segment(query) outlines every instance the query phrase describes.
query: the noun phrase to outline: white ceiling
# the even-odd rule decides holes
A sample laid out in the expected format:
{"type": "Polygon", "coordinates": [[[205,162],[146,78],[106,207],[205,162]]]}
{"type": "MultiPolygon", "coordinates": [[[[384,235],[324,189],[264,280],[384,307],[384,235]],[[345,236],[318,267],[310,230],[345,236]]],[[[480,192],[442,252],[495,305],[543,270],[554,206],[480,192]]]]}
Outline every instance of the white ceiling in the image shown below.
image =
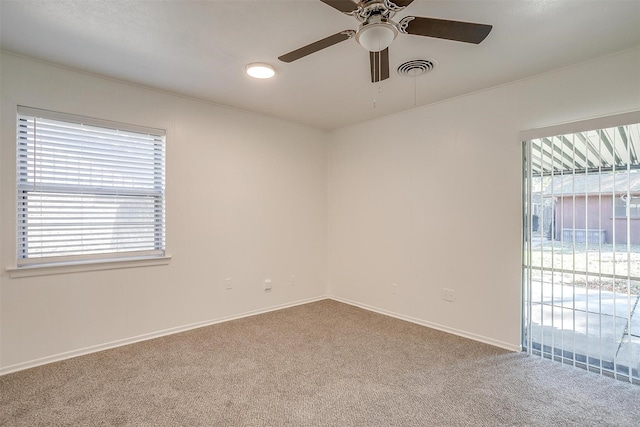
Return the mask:
{"type": "Polygon", "coordinates": [[[252,111],[323,129],[332,129],[394,113],[556,69],[640,45],[640,0],[586,0],[487,0],[444,1],[416,0],[393,20],[412,15],[493,24],[493,29],[485,41],[478,45],[400,34],[390,47],[391,78],[377,85],[370,82],[368,53],[352,39],[288,64],[278,61],[278,56],[340,31],[357,27],[357,21],[316,0],[151,1],[81,0],[18,1],[0,0],[1,29],[0,40],[2,49],[84,70],[245,110],[252,111]],[[397,65],[411,59],[431,59],[438,63],[434,70],[417,78],[397,75],[394,70],[397,65]],[[277,77],[265,81],[252,79],[244,74],[245,64],[258,61],[270,63],[277,69],[277,77]]]}

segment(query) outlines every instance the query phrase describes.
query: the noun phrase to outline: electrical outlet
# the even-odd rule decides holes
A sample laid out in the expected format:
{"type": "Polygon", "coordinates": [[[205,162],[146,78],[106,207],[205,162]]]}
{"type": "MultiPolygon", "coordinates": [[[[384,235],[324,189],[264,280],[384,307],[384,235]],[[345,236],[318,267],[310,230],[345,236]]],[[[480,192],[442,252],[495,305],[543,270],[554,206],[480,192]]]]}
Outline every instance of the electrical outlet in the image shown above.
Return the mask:
{"type": "Polygon", "coordinates": [[[446,288],[442,288],[442,299],[446,301],[452,302],[456,301],[455,290],[446,288]]]}
{"type": "Polygon", "coordinates": [[[232,289],[232,280],[230,277],[228,279],[227,277],[225,281],[226,285],[226,289],[228,290],[232,289]]]}
{"type": "Polygon", "coordinates": [[[296,282],[296,277],[295,275],[291,275],[290,280],[290,286],[295,286],[296,282]]]}
{"type": "Polygon", "coordinates": [[[398,294],[398,284],[394,283],[391,286],[391,293],[395,295],[396,294],[398,294]]]}
{"type": "Polygon", "coordinates": [[[264,290],[266,291],[270,291],[272,288],[272,283],[271,279],[265,279],[264,284],[264,290]]]}

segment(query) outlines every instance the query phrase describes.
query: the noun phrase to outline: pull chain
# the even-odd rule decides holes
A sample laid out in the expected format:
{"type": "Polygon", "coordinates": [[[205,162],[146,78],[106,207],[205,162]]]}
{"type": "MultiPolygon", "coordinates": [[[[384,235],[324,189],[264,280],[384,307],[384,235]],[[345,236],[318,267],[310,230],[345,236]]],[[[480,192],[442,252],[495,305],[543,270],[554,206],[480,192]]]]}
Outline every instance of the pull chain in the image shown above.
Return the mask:
{"type": "MultiPolygon", "coordinates": [[[[382,72],[382,52],[379,48],[378,52],[375,52],[373,56],[373,62],[374,60],[373,66],[374,70],[377,70],[378,85],[377,90],[377,95],[380,95],[382,92],[382,82],[381,78],[382,72]]],[[[374,94],[373,104],[373,108],[377,108],[376,101],[376,97],[374,94]]],[[[374,71],[374,75],[376,74],[374,71]]]]}

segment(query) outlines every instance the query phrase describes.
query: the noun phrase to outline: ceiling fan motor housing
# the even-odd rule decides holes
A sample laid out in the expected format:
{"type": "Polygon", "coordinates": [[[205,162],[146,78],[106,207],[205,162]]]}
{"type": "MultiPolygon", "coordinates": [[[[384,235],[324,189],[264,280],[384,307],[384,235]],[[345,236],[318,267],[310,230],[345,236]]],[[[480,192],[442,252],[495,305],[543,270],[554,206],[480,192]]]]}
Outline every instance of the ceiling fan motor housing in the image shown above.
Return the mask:
{"type": "Polygon", "coordinates": [[[356,16],[361,22],[364,22],[375,16],[379,16],[385,19],[389,19],[393,17],[395,13],[405,8],[397,6],[393,1],[387,0],[361,0],[357,5],[357,9],[348,14],[356,16]]]}

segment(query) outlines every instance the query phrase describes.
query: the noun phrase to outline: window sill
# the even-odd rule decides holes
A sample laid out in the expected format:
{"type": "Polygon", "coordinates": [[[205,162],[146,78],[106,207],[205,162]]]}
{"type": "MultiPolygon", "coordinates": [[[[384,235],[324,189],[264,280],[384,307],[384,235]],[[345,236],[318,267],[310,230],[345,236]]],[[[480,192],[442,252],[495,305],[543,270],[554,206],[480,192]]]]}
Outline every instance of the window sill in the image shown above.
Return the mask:
{"type": "Polygon", "coordinates": [[[11,278],[17,278],[71,273],[93,271],[130,268],[168,265],[172,257],[167,255],[160,257],[126,258],[98,261],[73,262],[35,265],[19,267],[11,267],[5,268],[11,278]]]}

